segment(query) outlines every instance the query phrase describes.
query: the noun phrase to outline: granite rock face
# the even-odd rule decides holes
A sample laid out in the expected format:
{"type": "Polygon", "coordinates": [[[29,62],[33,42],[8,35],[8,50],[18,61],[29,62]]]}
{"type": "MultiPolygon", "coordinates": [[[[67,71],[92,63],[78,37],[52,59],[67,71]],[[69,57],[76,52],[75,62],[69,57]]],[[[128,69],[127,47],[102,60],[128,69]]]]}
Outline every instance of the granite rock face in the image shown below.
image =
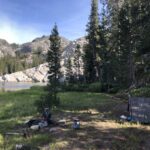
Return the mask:
{"type": "Polygon", "coordinates": [[[80,38],[71,42],[70,43],[67,47],[66,46],[62,55],[62,58],[65,58],[63,59],[73,57],[74,53],[76,49],[76,46],[79,44],[81,47],[81,52],[83,52],[83,47],[87,42],[85,38],[84,37],[80,38]]]}
{"type": "Polygon", "coordinates": [[[10,74],[7,74],[2,77],[0,77],[0,80],[1,82],[5,80],[7,82],[46,82],[47,80],[47,72],[48,70],[47,63],[43,64],[42,64],[37,67],[35,67],[30,69],[24,70],[26,71],[21,71],[10,74]]]}
{"type": "Polygon", "coordinates": [[[15,56],[15,51],[17,47],[18,49],[18,45],[16,44],[9,44],[6,40],[0,39],[0,58],[5,56],[8,55],[15,56]]]}

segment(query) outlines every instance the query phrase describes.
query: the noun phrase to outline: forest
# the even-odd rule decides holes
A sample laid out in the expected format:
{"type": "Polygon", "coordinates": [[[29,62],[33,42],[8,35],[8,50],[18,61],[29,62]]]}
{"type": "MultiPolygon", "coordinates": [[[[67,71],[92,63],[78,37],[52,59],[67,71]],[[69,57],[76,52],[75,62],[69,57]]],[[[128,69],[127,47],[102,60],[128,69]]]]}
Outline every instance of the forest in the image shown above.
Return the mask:
{"type": "Polygon", "coordinates": [[[147,85],[150,81],[150,55],[150,43],[149,45],[150,37],[150,3],[146,0],[128,0],[123,3],[119,2],[115,5],[111,4],[107,1],[103,1],[102,6],[102,11],[100,17],[100,21],[98,14],[96,0],[93,4],[91,15],[87,27],[87,31],[88,33],[87,38],[89,42],[86,46],[85,55],[85,66],[86,78],[91,82],[99,79],[101,82],[119,84],[117,85],[126,87],[137,86],[142,86],[147,85]]]}
{"type": "MultiPolygon", "coordinates": [[[[107,92],[112,91],[117,91],[117,89],[132,89],[142,87],[148,87],[150,83],[150,20],[150,2],[147,0],[136,0],[116,1],[102,0],[100,4],[100,11],[99,9],[97,0],[93,0],[91,7],[91,12],[88,23],[86,28],[87,34],[86,38],[88,42],[84,47],[83,53],[82,55],[84,72],[83,77],[86,83],[94,83],[99,82],[107,92]]],[[[67,68],[71,68],[69,64],[70,64],[69,60],[68,63],[67,68]]],[[[82,59],[78,57],[78,59],[74,58],[76,61],[82,59]]],[[[69,69],[70,74],[70,77],[72,71],[69,69]]]]}

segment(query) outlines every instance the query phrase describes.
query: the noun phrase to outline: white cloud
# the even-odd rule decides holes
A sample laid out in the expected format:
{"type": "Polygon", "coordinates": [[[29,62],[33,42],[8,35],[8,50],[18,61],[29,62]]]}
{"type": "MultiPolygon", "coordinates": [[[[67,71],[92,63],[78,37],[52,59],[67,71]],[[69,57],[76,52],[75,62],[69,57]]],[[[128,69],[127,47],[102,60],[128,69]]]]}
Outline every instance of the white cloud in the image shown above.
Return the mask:
{"type": "Polygon", "coordinates": [[[10,43],[17,43],[19,44],[31,41],[35,38],[42,35],[41,34],[40,32],[35,30],[34,27],[28,26],[24,26],[17,24],[5,17],[6,18],[2,17],[1,16],[0,29],[0,38],[3,39],[7,40],[10,43]]]}

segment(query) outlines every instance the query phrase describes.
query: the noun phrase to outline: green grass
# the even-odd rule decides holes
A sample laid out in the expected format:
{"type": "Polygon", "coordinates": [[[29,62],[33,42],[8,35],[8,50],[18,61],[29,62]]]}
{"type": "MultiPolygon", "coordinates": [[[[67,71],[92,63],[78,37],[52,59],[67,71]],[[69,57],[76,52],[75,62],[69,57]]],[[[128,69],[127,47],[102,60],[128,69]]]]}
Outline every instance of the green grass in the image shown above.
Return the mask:
{"type": "MultiPolygon", "coordinates": [[[[45,147],[49,147],[52,149],[64,150],[65,149],[105,149],[130,149],[134,150],[141,149],[149,149],[150,131],[150,127],[137,124],[124,123],[122,124],[118,123],[117,120],[121,114],[124,114],[126,109],[126,103],[123,101],[114,99],[109,95],[104,94],[100,93],[78,92],[64,92],[59,93],[60,101],[60,107],[53,111],[53,119],[58,120],[64,118],[67,120],[67,126],[68,127],[57,133],[49,133],[49,130],[44,131],[34,132],[31,137],[25,139],[20,136],[14,136],[8,137],[7,142],[7,146],[6,150],[10,150],[16,144],[25,143],[34,147],[38,147],[42,150],[45,147]],[[75,116],[79,117],[81,121],[81,130],[77,131],[73,131],[71,128],[72,121],[72,117],[76,117],[75,116]]],[[[4,133],[8,132],[19,131],[23,130],[23,126],[24,121],[30,118],[38,116],[34,103],[40,98],[40,95],[44,93],[43,88],[35,87],[29,90],[25,90],[21,91],[0,93],[0,149],[3,149],[4,141],[4,133]]]]}
{"type": "Polygon", "coordinates": [[[104,107],[104,105],[105,105],[109,106],[107,105],[115,103],[113,102],[115,101],[110,101],[110,97],[106,96],[106,94],[95,93],[83,92],[67,92],[65,93],[61,93],[59,94],[61,101],[61,106],[59,107],[69,110],[84,110],[93,109],[91,108],[95,109],[99,109],[100,107],[104,107]]]}

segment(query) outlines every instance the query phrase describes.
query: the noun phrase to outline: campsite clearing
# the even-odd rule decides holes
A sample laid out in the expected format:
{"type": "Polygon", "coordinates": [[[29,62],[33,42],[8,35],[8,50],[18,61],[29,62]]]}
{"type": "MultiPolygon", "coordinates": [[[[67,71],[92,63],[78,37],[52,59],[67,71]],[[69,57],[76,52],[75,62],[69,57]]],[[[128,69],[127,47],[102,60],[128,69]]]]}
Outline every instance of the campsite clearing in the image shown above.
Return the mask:
{"type": "MultiPolygon", "coordinates": [[[[52,114],[53,119],[57,121],[61,119],[66,119],[66,128],[58,128],[57,132],[51,132],[47,129],[35,132],[29,138],[25,139],[20,136],[14,136],[8,137],[6,141],[5,139],[7,150],[11,149],[17,144],[27,144],[36,147],[38,147],[42,150],[46,149],[61,150],[79,149],[84,150],[96,150],[103,149],[126,150],[130,149],[135,150],[139,149],[148,150],[150,146],[149,139],[150,141],[150,126],[146,125],[127,123],[128,122],[122,123],[118,122],[120,115],[121,115],[126,113],[127,103],[126,101],[116,99],[109,95],[101,93],[75,92],[63,92],[58,94],[61,99],[61,103],[59,109],[55,109],[52,114]],[[79,117],[81,125],[81,130],[74,130],[71,128],[72,122],[72,117],[79,117]]],[[[4,133],[14,131],[21,130],[25,121],[29,119],[41,115],[36,113],[36,109],[34,105],[35,101],[39,99],[40,95],[44,92],[43,88],[31,88],[30,90],[26,90],[15,92],[10,92],[0,93],[0,149],[3,149],[4,145],[4,133]]]]}

